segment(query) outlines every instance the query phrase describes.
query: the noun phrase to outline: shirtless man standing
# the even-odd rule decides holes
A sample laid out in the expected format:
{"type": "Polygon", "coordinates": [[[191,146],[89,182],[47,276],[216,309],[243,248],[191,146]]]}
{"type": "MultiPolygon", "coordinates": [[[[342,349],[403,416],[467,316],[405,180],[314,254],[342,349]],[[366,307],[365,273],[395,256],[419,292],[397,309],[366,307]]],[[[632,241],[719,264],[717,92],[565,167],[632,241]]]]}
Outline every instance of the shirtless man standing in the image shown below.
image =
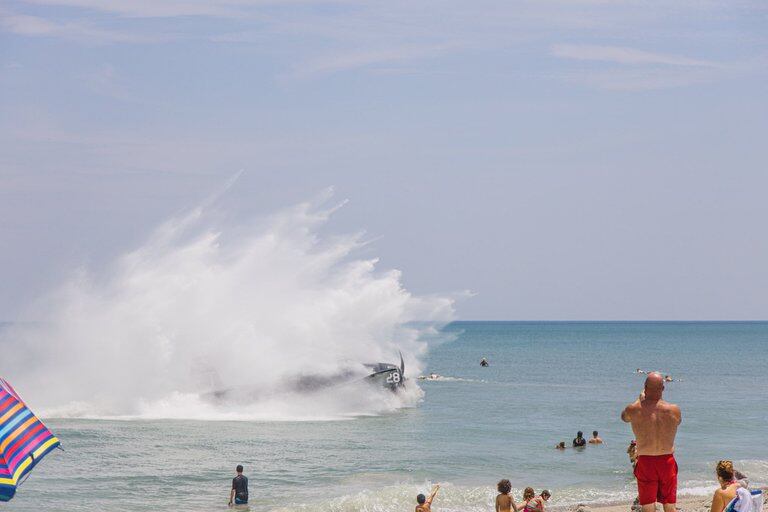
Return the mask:
{"type": "Polygon", "coordinates": [[[663,401],[664,380],[661,374],[654,372],[647,376],[644,390],[636,401],[628,405],[621,414],[621,420],[631,423],[637,442],[637,462],[634,472],[637,480],[640,503],[644,512],[654,512],[656,502],[662,503],[665,512],[675,512],[677,484],[677,464],[674,458],[674,442],[677,429],[681,421],[681,412],[679,406],[663,401]]]}

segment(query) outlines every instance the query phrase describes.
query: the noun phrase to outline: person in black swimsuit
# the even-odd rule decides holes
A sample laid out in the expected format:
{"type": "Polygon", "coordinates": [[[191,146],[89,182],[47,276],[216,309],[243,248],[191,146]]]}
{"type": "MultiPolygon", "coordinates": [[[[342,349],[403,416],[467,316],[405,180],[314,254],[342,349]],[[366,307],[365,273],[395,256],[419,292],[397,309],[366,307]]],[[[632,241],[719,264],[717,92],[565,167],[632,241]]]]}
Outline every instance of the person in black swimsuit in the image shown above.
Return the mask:
{"type": "Polygon", "coordinates": [[[572,443],[573,447],[582,447],[586,446],[587,442],[585,438],[584,439],[582,430],[577,432],[577,437],[573,439],[572,443]]]}
{"type": "Polygon", "coordinates": [[[236,468],[237,476],[232,481],[232,486],[228,505],[232,507],[233,503],[236,505],[248,504],[248,478],[243,475],[243,466],[239,464],[236,468]]]}

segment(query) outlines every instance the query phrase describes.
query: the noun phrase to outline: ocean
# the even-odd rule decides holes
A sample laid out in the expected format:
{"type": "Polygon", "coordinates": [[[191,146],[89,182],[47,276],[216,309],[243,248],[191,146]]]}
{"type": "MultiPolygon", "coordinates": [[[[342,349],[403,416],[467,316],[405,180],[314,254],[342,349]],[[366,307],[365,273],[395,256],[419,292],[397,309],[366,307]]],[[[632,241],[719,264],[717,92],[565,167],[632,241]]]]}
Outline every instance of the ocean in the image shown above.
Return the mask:
{"type": "Polygon", "coordinates": [[[435,511],[492,511],[496,481],[509,477],[518,498],[524,486],[552,490],[552,506],[563,507],[579,503],[606,503],[633,497],[635,489],[626,450],[633,433],[619,418],[622,408],[638,396],[645,378],[634,370],[658,370],[676,379],[666,387],[665,398],[680,405],[683,416],[677,439],[681,494],[710,494],[715,487],[714,466],[719,459],[729,459],[757,485],[768,485],[768,322],[455,322],[445,326],[422,360],[425,373],[434,372],[446,378],[435,381],[420,381],[410,374],[408,386],[419,386],[424,393],[417,405],[384,413],[324,421],[201,421],[174,419],[51,417],[45,421],[59,437],[65,450],[52,452],[35,470],[4,511],[225,511],[235,465],[243,464],[250,480],[251,510],[374,511],[412,510],[416,493],[428,491],[433,482],[442,484],[435,511]],[[599,432],[605,444],[580,450],[554,450],[557,441],[570,442],[577,430],[599,432]],[[486,369],[478,364],[483,356],[491,363],[486,369]]]}

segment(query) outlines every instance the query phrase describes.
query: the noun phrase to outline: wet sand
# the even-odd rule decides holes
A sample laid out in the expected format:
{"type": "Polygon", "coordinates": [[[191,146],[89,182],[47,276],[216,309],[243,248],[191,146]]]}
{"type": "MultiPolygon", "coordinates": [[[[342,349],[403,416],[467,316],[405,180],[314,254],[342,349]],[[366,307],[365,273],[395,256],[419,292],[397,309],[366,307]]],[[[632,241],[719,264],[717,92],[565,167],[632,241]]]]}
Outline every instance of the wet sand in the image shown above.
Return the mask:
{"type": "MultiPolygon", "coordinates": [[[[712,498],[711,494],[706,496],[679,496],[676,508],[680,512],[709,512],[712,498]]],[[[577,506],[567,507],[568,512],[631,512],[632,502],[627,501],[609,504],[593,505],[586,504],[577,506]]],[[[768,499],[768,488],[762,488],[764,495],[764,500],[768,499]]],[[[657,511],[661,512],[663,509],[661,505],[657,503],[657,511]]],[[[714,494],[714,487],[712,491],[714,494]]]]}

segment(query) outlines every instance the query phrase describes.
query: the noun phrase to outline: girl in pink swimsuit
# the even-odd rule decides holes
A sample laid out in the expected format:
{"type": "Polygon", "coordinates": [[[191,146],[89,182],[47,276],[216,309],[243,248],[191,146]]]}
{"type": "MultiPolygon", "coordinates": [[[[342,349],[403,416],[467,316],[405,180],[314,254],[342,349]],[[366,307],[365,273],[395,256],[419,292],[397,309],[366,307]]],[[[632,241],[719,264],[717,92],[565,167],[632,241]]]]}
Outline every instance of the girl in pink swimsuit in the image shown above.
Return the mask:
{"type": "Polygon", "coordinates": [[[525,504],[523,508],[524,512],[545,512],[545,507],[544,503],[552,496],[548,490],[543,490],[539,497],[534,497],[534,490],[530,487],[525,489],[524,496],[525,504]]]}

